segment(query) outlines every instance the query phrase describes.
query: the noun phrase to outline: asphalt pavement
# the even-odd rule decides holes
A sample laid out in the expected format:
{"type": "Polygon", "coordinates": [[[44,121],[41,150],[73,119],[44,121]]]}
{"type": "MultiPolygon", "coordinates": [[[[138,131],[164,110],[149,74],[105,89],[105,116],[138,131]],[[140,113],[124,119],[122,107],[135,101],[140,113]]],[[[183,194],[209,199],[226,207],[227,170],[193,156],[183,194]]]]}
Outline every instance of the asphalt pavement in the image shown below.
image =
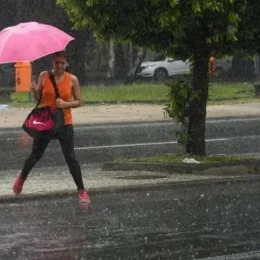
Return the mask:
{"type": "MultiPolygon", "coordinates": [[[[81,164],[86,164],[101,163],[113,160],[119,158],[129,158],[139,156],[146,156],[159,154],[184,152],[184,148],[177,143],[176,134],[178,127],[173,121],[156,121],[154,122],[146,122],[124,123],[109,124],[87,125],[75,126],[75,148],[77,156],[81,164]]],[[[236,153],[243,154],[249,154],[260,153],[260,137],[259,133],[260,125],[260,118],[227,118],[207,120],[206,147],[208,154],[232,154],[236,153]]],[[[0,154],[1,170],[15,169],[19,170],[24,160],[31,150],[32,139],[21,129],[9,129],[9,131],[5,130],[0,130],[0,146],[5,148],[0,154]]],[[[54,139],[49,145],[42,159],[37,165],[37,167],[56,166],[65,164],[58,141],[54,139]]]]}
{"type": "Polygon", "coordinates": [[[154,188],[125,191],[103,192],[92,195],[92,202],[87,212],[78,209],[77,198],[71,195],[57,196],[52,199],[45,197],[32,200],[20,200],[0,204],[0,260],[52,260],[77,260],[81,259],[106,260],[151,259],[158,260],[163,259],[167,260],[212,259],[259,259],[260,238],[260,227],[259,214],[260,206],[259,181],[248,181],[232,183],[220,183],[173,187],[169,185],[154,188]]]}
{"type": "MultiPolygon", "coordinates": [[[[102,161],[129,154],[149,154],[149,151],[162,152],[177,150],[175,135],[176,125],[169,122],[149,122],[120,124],[76,126],[75,133],[76,152],[81,163],[84,181],[92,200],[89,211],[79,210],[75,186],[55,141],[50,145],[43,159],[33,170],[25,184],[23,193],[17,197],[12,196],[12,184],[20,166],[30,149],[31,140],[23,134],[21,130],[13,129],[0,130],[0,144],[2,148],[0,160],[1,164],[0,205],[0,260],[63,259],[182,259],[259,259],[259,192],[260,178],[256,176],[203,176],[191,174],[168,174],[161,172],[118,171],[114,172],[101,170],[102,161]],[[100,161],[94,159],[101,157],[100,161]],[[94,155],[89,152],[95,151],[94,155]]],[[[256,118],[212,119],[208,121],[207,141],[209,149],[215,149],[215,153],[260,153],[258,132],[260,121],[256,118]]]]}
{"type": "MultiPolygon", "coordinates": [[[[133,189],[139,189],[147,187],[154,187],[165,184],[178,185],[198,183],[223,182],[235,180],[235,176],[226,177],[222,176],[189,174],[169,174],[161,172],[137,171],[101,171],[101,165],[94,164],[96,165],[82,165],[82,173],[85,186],[88,191],[95,194],[99,192],[133,189]]],[[[46,196],[55,197],[56,194],[71,194],[77,198],[76,187],[67,167],[67,166],[51,167],[37,168],[33,169],[27,180],[26,180],[22,194],[16,197],[12,193],[12,188],[13,182],[18,172],[17,170],[0,171],[1,176],[0,193],[0,202],[10,201],[25,200],[30,199],[30,197],[34,197],[38,198],[42,196],[46,196]]],[[[242,176],[241,180],[247,179],[249,177],[242,176]]],[[[255,176],[253,179],[257,179],[255,176]]]]}

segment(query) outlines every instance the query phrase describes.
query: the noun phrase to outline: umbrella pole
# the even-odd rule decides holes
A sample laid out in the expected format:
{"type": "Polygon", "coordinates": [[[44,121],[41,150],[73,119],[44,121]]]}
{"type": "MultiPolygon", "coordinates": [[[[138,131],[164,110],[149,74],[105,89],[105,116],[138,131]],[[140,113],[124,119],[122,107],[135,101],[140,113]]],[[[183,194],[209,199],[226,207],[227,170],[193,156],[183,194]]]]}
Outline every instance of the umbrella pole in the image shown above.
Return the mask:
{"type": "MultiPolygon", "coordinates": [[[[33,72],[33,68],[32,63],[30,63],[31,67],[31,84],[33,84],[33,83],[37,84],[37,78],[35,74],[33,72]]],[[[30,88],[29,92],[29,96],[28,96],[30,104],[32,101],[33,103],[33,96],[30,88]]]]}
{"type": "Polygon", "coordinates": [[[28,92],[28,97],[29,103],[32,103],[32,93],[30,92],[28,92]]]}

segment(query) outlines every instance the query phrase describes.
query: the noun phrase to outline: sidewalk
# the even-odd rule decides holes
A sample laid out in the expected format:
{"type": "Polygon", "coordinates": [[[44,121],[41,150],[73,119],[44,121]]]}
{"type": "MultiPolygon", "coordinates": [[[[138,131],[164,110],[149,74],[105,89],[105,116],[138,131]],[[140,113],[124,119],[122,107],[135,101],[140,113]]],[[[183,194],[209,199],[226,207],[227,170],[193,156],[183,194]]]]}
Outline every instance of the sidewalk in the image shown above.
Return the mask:
{"type": "MultiPolygon", "coordinates": [[[[85,185],[91,195],[100,192],[113,192],[134,189],[146,189],[148,194],[155,186],[170,185],[182,185],[186,187],[189,185],[209,185],[212,183],[223,183],[235,181],[260,181],[260,176],[255,176],[239,177],[231,176],[227,177],[210,175],[210,176],[190,174],[169,174],[156,172],[138,171],[103,171],[99,168],[90,168],[90,166],[82,165],[82,172],[85,185]]],[[[76,187],[70,174],[67,167],[38,168],[33,169],[25,184],[22,194],[17,197],[13,196],[12,189],[13,182],[18,172],[13,170],[7,171],[0,171],[1,176],[0,195],[0,202],[8,202],[17,199],[39,198],[43,196],[64,195],[71,194],[77,198],[76,187]]]]}
{"type": "MultiPolygon", "coordinates": [[[[236,177],[232,176],[228,177],[209,175],[211,176],[204,176],[192,174],[167,174],[158,172],[126,171],[102,171],[101,168],[89,168],[90,166],[83,165],[82,170],[83,178],[87,189],[92,193],[100,191],[114,191],[118,189],[143,188],[151,189],[154,185],[169,184],[174,185],[204,183],[208,183],[222,181],[236,181],[253,179],[258,180],[259,176],[236,177]]],[[[73,110],[74,124],[84,124],[139,121],[172,120],[168,118],[165,118],[163,112],[163,105],[146,105],[137,104],[133,105],[105,105],[87,106],[73,110]]],[[[35,167],[25,184],[23,194],[19,198],[26,198],[34,196],[39,196],[57,193],[61,194],[75,192],[75,186],[69,173],[68,169],[65,165],[64,167],[40,168],[35,167]]],[[[235,117],[260,116],[260,103],[252,103],[248,104],[209,106],[207,110],[207,118],[235,117]]],[[[0,110],[1,123],[1,127],[20,127],[23,121],[31,109],[26,109],[12,108],[8,110],[0,110]]],[[[0,171],[1,178],[0,191],[0,201],[13,198],[12,191],[12,184],[18,172],[13,170],[5,171],[0,171]]]]}
{"type": "MultiPolygon", "coordinates": [[[[83,124],[106,123],[141,121],[173,120],[165,116],[163,109],[164,105],[143,104],[135,104],[129,105],[125,104],[119,105],[89,105],[72,110],[74,124],[83,124]]],[[[208,106],[207,111],[207,118],[236,117],[256,116],[260,116],[260,102],[258,103],[254,103],[230,105],[218,105],[208,106]]],[[[6,110],[0,110],[1,124],[1,128],[20,127],[31,110],[31,108],[13,108],[6,110]]]]}

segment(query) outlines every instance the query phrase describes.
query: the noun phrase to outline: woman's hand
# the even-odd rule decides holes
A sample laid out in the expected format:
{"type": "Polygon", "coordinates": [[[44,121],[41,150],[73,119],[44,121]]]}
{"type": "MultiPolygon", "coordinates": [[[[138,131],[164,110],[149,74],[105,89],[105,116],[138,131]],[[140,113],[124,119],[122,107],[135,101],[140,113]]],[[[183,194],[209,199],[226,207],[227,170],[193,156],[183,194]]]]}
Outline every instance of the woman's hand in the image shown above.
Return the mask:
{"type": "Polygon", "coordinates": [[[31,87],[30,89],[33,94],[35,101],[39,102],[38,101],[40,100],[41,96],[40,91],[41,93],[41,88],[40,90],[39,86],[34,82],[31,83],[31,87]]]}
{"type": "Polygon", "coordinates": [[[68,102],[67,102],[60,98],[58,98],[57,97],[56,102],[57,107],[62,108],[67,108],[68,106],[68,102]]]}

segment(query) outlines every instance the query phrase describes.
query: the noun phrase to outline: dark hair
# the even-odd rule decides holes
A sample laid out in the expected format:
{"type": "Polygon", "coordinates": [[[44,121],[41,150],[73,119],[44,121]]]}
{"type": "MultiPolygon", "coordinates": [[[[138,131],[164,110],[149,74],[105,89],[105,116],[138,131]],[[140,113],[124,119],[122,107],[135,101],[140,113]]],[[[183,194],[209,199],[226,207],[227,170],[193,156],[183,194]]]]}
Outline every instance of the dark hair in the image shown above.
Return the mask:
{"type": "MultiPolygon", "coordinates": [[[[63,57],[67,60],[68,63],[68,55],[66,51],[57,51],[59,52],[55,52],[53,58],[58,57],[56,56],[63,57]]],[[[70,72],[70,69],[68,67],[67,65],[66,72],[70,72]]]]}
{"type": "Polygon", "coordinates": [[[67,55],[66,51],[59,51],[54,53],[54,57],[52,58],[58,57],[56,56],[64,57],[67,61],[68,59],[68,53],[67,55]]]}

